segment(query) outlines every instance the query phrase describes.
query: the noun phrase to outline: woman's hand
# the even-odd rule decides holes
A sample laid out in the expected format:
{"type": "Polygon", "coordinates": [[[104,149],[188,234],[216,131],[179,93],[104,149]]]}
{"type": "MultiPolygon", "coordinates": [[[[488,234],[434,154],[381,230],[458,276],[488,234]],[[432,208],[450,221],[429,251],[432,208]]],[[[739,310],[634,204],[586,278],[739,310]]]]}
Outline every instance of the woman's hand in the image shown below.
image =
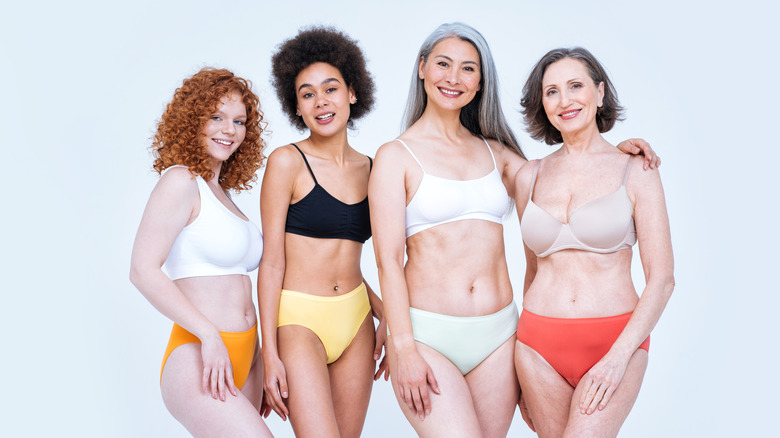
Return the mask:
{"type": "Polygon", "coordinates": [[[419,416],[421,420],[431,413],[431,402],[429,396],[428,385],[436,394],[440,394],[437,382],[431,368],[416,349],[405,354],[398,354],[397,381],[398,390],[402,399],[407,405],[412,412],[419,416]]]}
{"type": "Polygon", "coordinates": [[[643,165],[644,170],[657,168],[661,164],[661,160],[647,142],[642,139],[627,139],[617,145],[618,149],[627,154],[638,155],[644,155],[645,159],[643,165]]]}
{"type": "Polygon", "coordinates": [[[390,375],[387,355],[381,356],[387,340],[387,324],[385,319],[381,318],[377,327],[375,335],[375,344],[374,355],[373,357],[375,361],[381,359],[380,363],[374,376],[374,381],[378,380],[384,372],[384,380],[387,381],[390,375]]]}
{"type": "Polygon", "coordinates": [[[288,390],[285,367],[277,355],[270,357],[266,357],[263,353],[264,379],[264,395],[265,401],[264,405],[261,409],[261,412],[266,419],[272,409],[276,413],[286,422],[289,412],[283,400],[288,397],[288,390]]]}
{"type": "Polygon", "coordinates": [[[226,401],[225,390],[227,388],[233,396],[237,396],[238,388],[234,385],[232,364],[230,360],[227,348],[218,334],[214,337],[201,340],[201,353],[203,365],[203,372],[202,385],[204,392],[210,393],[214,399],[218,398],[222,401],[226,401]]]}
{"type": "Polygon", "coordinates": [[[591,415],[596,409],[602,410],[606,407],[612,395],[622,379],[629,361],[630,357],[625,357],[609,352],[586,373],[581,380],[582,391],[579,404],[580,413],[591,415]]]}

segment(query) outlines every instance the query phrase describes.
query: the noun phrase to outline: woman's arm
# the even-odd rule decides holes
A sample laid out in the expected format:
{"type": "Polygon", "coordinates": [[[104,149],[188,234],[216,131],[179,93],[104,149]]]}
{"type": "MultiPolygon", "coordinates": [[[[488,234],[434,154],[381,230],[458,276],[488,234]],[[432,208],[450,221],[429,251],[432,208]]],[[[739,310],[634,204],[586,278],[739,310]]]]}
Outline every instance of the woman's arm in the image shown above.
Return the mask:
{"type": "MultiPolygon", "coordinates": [[[[522,221],[524,210],[528,203],[530,194],[530,189],[533,177],[533,172],[536,161],[527,162],[517,170],[513,180],[513,189],[515,203],[519,221],[522,221]]],[[[524,250],[526,261],[526,270],[524,279],[523,294],[525,295],[534,279],[537,271],[537,256],[524,244],[524,250]]]]}
{"type": "Polygon", "coordinates": [[[363,278],[363,281],[366,286],[373,317],[377,319],[378,323],[375,334],[375,347],[373,357],[375,361],[382,359],[375,373],[374,380],[378,380],[384,372],[385,382],[389,377],[389,372],[386,353],[382,358],[382,354],[387,338],[387,323],[385,318],[382,300],[379,297],[363,278]]]}
{"type": "Polygon", "coordinates": [[[422,418],[431,411],[428,390],[428,383],[437,394],[438,385],[431,369],[416,349],[410,317],[408,292],[404,272],[405,226],[406,189],[404,161],[410,157],[398,142],[384,144],[378,151],[369,184],[369,200],[371,207],[371,217],[372,231],[380,284],[383,293],[385,314],[390,330],[392,344],[388,346],[394,349],[398,360],[397,369],[392,370],[401,397],[412,411],[422,418]]]}
{"type": "MultiPolygon", "coordinates": [[[[286,148],[280,148],[271,153],[267,161],[261,189],[260,203],[264,245],[264,253],[258,269],[257,292],[262,338],[262,354],[264,369],[264,385],[266,404],[284,420],[290,414],[282,399],[289,397],[285,370],[278,353],[277,344],[277,331],[280,297],[286,268],[285,235],[286,218],[294,187],[294,181],[298,166],[292,153],[286,148]]],[[[271,412],[265,411],[266,416],[271,412]]]]}
{"type": "Polygon", "coordinates": [[[642,172],[638,160],[633,160],[631,174],[627,186],[627,191],[634,204],[634,216],[639,246],[639,251],[646,280],[646,286],[628,323],[608,353],[585,376],[594,380],[590,390],[584,391],[580,403],[581,412],[592,413],[596,408],[603,410],[621,379],[630,358],[650,333],[659,319],[674,289],[673,264],[673,257],[668,216],[660,176],[657,170],[642,172]]]}
{"type": "Polygon", "coordinates": [[[149,302],[163,314],[199,338],[202,344],[201,352],[204,366],[202,384],[205,392],[211,392],[212,396],[224,400],[226,387],[233,395],[237,395],[237,389],[232,380],[232,365],[218,330],[183,294],[161,269],[175,240],[184,227],[198,215],[200,202],[197,184],[187,168],[172,168],[163,175],[151,194],[138,229],[131,257],[130,280],[149,302]],[[221,372],[224,378],[218,378],[221,372]]]}

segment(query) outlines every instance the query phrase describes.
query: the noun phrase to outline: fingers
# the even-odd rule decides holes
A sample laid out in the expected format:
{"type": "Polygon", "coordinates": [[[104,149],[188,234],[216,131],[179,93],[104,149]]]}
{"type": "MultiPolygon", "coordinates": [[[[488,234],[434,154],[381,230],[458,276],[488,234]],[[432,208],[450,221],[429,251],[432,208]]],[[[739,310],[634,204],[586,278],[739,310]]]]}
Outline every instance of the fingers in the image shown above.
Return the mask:
{"type": "Polygon", "coordinates": [[[386,356],[384,356],[381,361],[377,370],[374,376],[374,380],[377,381],[382,375],[384,372],[384,381],[388,381],[390,374],[388,361],[386,356]]]}
{"type": "Polygon", "coordinates": [[[432,389],[436,394],[440,394],[440,392],[437,381],[435,377],[431,368],[428,368],[427,376],[427,380],[430,385],[432,389]]]}
{"type": "Polygon", "coordinates": [[[374,361],[376,361],[380,359],[384,344],[384,340],[380,339],[378,335],[376,339],[375,346],[373,356],[374,361]]]}
{"type": "Polygon", "coordinates": [[[616,386],[610,386],[606,391],[602,400],[598,407],[599,410],[603,410],[605,408],[609,401],[616,388],[616,386]]]}
{"type": "Polygon", "coordinates": [[[233,372],[232,368],[232,364],[228,364],[226,372],[226,379],[227,387],[230,392],[233,396],[237,396],[238,390],[237,386],[235,385],[233,372]]]}
{"type": "Polygon", "coordinates": [[[605,397],[608,391],[610,398],[616,387],[605,381],[596,381],[590,377],[587,387],[587,390],[584,390],[581,396],[579,405],[580,413],[590,415],[597,409],[602,410],[606,407],[607,398],[605,397]]]}
{"type": "Polygon", "coordinates": [[[413,404],[413,412],[423,421],[425,417],[425,408],[430,409],[430,401],[428,395],[428,391],[426,386],[420,386],[419,389],[415,388],[411,391],[413,404]]]}

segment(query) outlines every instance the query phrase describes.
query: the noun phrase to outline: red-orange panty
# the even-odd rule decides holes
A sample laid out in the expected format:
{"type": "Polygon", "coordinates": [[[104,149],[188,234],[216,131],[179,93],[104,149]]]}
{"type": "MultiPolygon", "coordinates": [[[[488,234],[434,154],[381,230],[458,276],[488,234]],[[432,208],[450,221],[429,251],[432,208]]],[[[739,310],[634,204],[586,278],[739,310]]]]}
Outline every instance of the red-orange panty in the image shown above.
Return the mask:
{"type": "MultiPolygon", "coordinates": [[[[523,309],[518,322],[517,339],[540,354],[553,368],[573,386],[576,387],[583,375],[588,371],[607,353],[623,330],[631,316],[631,313],[615,316],[595,318],[554,318],[537,315],[523,309]]],[[[638,347],[649,352],[650,336],[638,347]]]]}

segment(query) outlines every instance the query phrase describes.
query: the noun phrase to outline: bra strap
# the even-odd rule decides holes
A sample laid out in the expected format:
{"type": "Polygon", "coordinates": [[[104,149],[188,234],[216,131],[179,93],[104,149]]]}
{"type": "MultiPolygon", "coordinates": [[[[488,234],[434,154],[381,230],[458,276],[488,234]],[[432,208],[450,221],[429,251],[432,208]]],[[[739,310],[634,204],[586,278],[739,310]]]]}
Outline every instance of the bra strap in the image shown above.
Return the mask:
{"type": "Polygon", "coordinates": [[[297,145],[293,143],[291,143],[298,151],[301,155],[313,179],[315,184],[318,185],[318,183],[316,178],[305,156],[305,155],[297,145]]]}
{"type": "Polygon", "coordinates": [[[407,145],[401,140],[397,138],[395,140],[401,143],[407,150],[417,163],[420,167],[422,169],[423,173],[426,173],[421,163],[415,155],[407,145]]]}
{"type": "Polygon", "coordinates": [[[538,175],[538,171],[540,167],[541,160],[536,160],[533,173],[531,186],[529,192],[529,201],[531,201],[536,180],[538,175]]]}
{"type": "Polygon", "coordinates": [[[629,156],[628,161],[626,168],[624,177],[622,182],[622,186],[625,186],[627,182],[630,172],[632,160],[633,156],[629,156]]]}
{"type": "Polygon", "coordinates": [[[369,171],[371,174],[371,172],[373,168],[373,161],[371,157],[369,156],[366,157],[369,159],[370,167],[369,171]]]}
{"type": "Polygon", "coordinates": [[[491,155],[493,161],[494,167],[494,169],[497,169],[497,165],[496,162],[495,157],[487,141],[483,136],[482,139],[485,143],[491,155]]]}

